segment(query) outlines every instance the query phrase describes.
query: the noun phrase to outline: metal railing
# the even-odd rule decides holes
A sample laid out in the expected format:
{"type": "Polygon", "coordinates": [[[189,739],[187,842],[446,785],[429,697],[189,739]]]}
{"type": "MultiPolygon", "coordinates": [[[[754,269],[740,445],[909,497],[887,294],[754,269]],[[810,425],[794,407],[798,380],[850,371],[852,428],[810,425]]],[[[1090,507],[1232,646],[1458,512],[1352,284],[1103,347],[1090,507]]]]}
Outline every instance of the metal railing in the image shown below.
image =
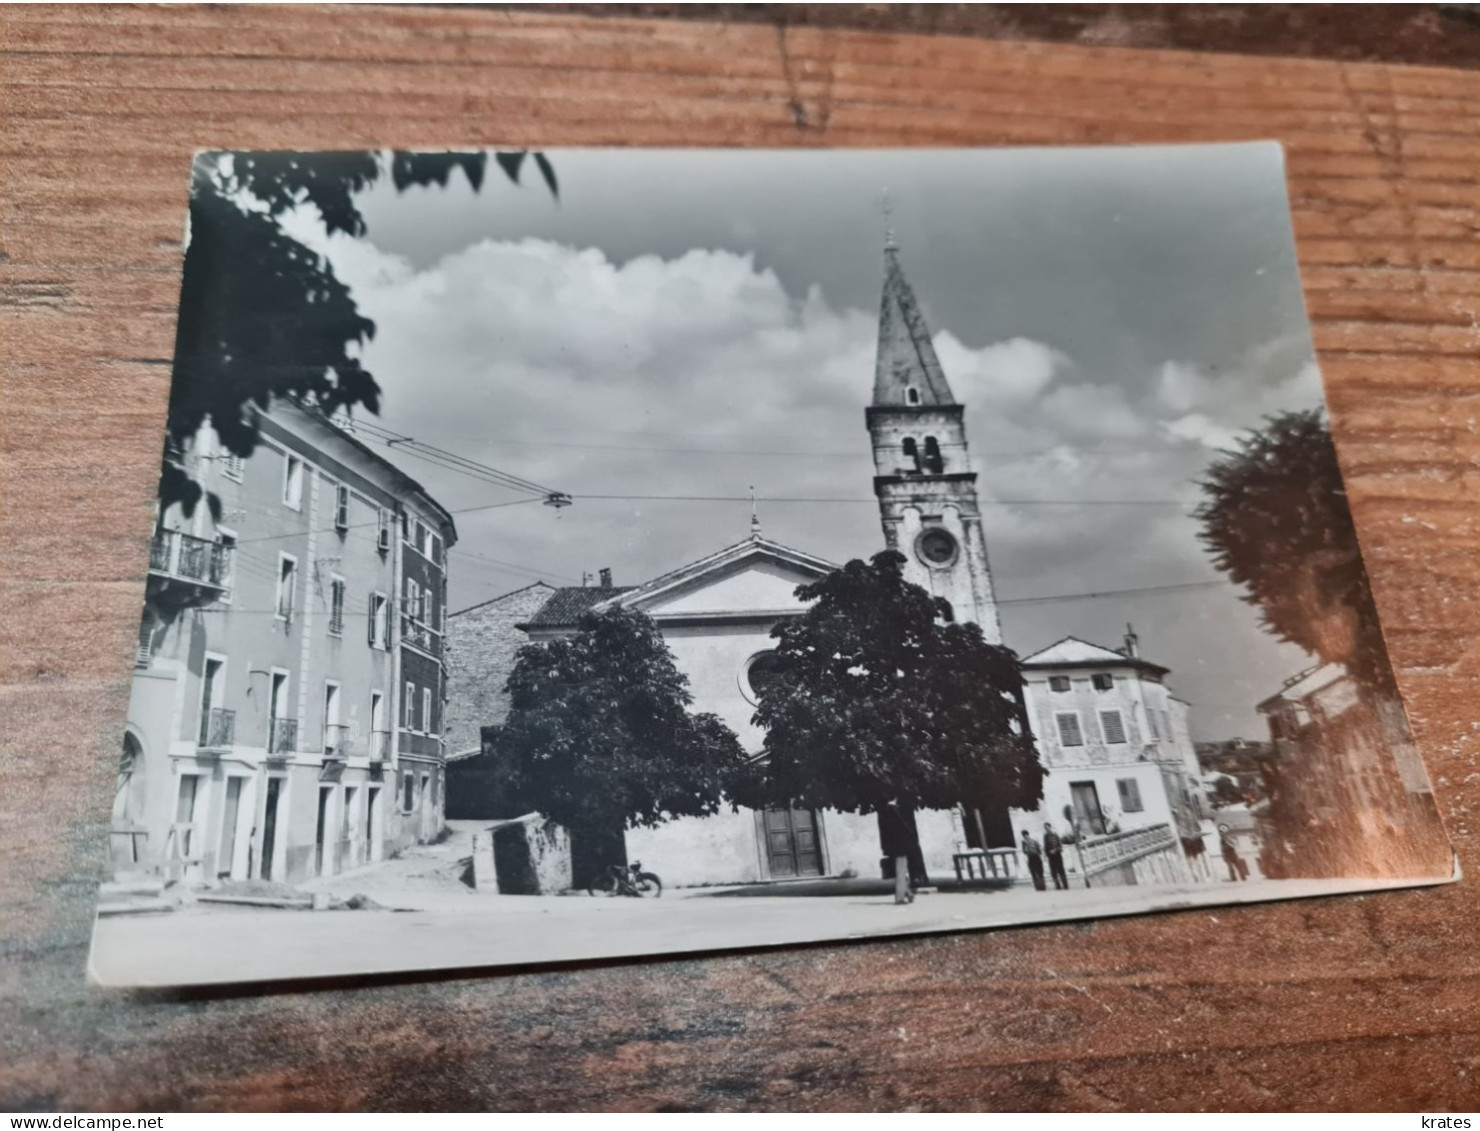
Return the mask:
{"type": "Polygon", "coordinates": [[[212,707],[202,713],[198,744],[203,748],[228,748],[234,745],[235,711],[230,709],[212,707]]]}
{"type": "Polygon", "coordinates": [[[1084,876],[1089,877],[1153,854],[1175,848],[1179,842],[1171,824],[1160,824],[1143,828],[1087,838],[1079,846],[1079,856],[1082,861],[1084,876]]]}
{"type": "Polygon", "coordinates": [[[225,589],[230,574],[232,547],[177,531],[159,530],[151,544],[150,571],[170,577],[192,581],[225,589]]]}
{"type": "Polygon", "coordinates": [[[269,723],[269,731],[268,754],[286,754],[294,752],[297,748],[298,728],[298,720],[286,718],[270,718],[269,723]]]}
{"type": "Polygon", "coordinates": [[[983,881],[992,882],[1011,881],[1019,875],[1019,862],[1017,850],[1009,848],[998,848],[957,853],[953,855],[953,862],[958,882],[983,881]]]}

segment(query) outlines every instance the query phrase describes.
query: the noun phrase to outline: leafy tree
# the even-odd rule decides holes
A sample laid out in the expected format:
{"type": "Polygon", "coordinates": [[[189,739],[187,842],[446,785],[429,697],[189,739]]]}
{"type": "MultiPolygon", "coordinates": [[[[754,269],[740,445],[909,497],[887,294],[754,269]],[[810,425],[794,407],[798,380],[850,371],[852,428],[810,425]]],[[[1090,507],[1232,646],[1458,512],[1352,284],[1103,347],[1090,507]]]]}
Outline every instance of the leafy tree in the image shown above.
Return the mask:
{"type": "Polygon", "coordinates": [[[571,830],[579,886],[586,886],[615,855],[625,858],[620,835],[625,827],[653,827],[675,816],[708,816],[719,810],[727,784],[748,759],[736,736],[714,714],[691,714],[689,686],[656,626],[641,613],[619,608],[600,614],[586,614],[573,636],[523,646],[506,685],[511,698],[511,712],[491,743],[504,804],[521,811],[536,811],[571,830]]]}
{"type": "Polygon", "coordinates": [[[1323,411],[1318,409],[1277,414],[1209,467],[1199,484],[1207,498],[1193,513],[1203,526],[1199,537],[1218,568],[1248,590],[1243,600],[1258,607],[1268,630],[1325,661],[1343,664],[1354,679],[1368,687],[1391,695],[1395,688],[1332,439],[1323,411]]]}
{"type": "Polygon", "coordinates": [[[1243,792],[1237,780],[1231,776],[1226,774],[1217,776],[1213,781],[1208,795],[1215,809],[1241,803],[1245,800],[1243,792]]]}
{"type": "Polygon", "coordinates": [[[1031,809],[1041,799],[1043,772],[1024,715],[1020,669],[1013,651],[987,642],[976,624],[952,622],[950,604],[905,581],[903,555],[885,550],[866,563],[858,559],[795,592],[811,606],[801,615],[778,624],[771,634],[779,642],[753,721],[767,732],[762,757],[742,801],[880,814],[882,833],[892,823],[912,832],[914,809],[993,804],[1031,809]]]}
{"type": "MultiPolygon", "coordinates": [[[[160,492],[163,506],[179,503],[190,513],[204,493],[186,470],[182,457],[203,424],[210,423],[225,450],[242,457],[251,456],[259,435],[252,407],[267,409],[273,397],[291,397],[329,411],[359,407],[378,413],[380,388],[351,351],[371,339],[375,330],[324,258],[287,234],[279,222],[285,213],[305,204],[316,207],[329,234],[365,235],[366,225],[355,197],[388,173],[397,189],[434,183],[444,185],[459,167],[476,191],[483,184],[488,153],[212,153],[201,154],[193,166],[190,217],[160,492]]],[[[517,182],[525,153],[497,153],[493,157],[506,176],[517,182]]],[[[543,154],[533,155],[552,193],[557,187],[553,170],[543,154]]]]}

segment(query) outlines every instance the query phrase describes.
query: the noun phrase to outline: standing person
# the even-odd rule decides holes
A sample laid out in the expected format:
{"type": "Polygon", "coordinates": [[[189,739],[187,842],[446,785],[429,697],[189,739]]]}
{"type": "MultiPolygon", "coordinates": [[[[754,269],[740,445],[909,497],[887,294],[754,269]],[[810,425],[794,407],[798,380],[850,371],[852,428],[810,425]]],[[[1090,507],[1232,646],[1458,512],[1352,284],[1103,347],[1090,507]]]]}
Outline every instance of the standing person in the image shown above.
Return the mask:
{"type": "Polygon", "coordinates": [[[1043,850],[1048,862],[1049,873],[1056,890],[1068,890],[1069,884],[1065,870],[1063,858],[1063,842],[1050,823],[1045,823],[1044,829],[1043,850]]]}
{"type": "Polygon", "coordinates": [[[1247,866],[1238,851],[1229,826],[1225,824],[1219,826],[1220,849],[1222,856],[1229,871],[1229,882],[1235,882],[1247,879],[1247,866]]]}
{"type": "Polygon", "coordinates": [[[1035,890],[1040,891],[1046,890],[1043,861],[1042,849],[1038,842],[1026,830],[1022,833],[1021,848],[1026,858],[1029,870],[1035,890]]]}

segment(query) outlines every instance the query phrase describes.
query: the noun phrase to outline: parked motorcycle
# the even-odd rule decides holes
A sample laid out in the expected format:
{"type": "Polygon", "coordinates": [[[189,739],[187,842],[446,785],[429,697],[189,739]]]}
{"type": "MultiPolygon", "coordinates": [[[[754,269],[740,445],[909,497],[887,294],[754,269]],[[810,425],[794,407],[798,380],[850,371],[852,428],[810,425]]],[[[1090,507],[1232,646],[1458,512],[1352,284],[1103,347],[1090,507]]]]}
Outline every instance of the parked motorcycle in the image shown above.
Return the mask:
{"type": "Polygon", "coordinates": [[[642,871],[640,862],[635,861],[625,867],[618,865],[609,865],[607,875],[598,880],[588,891],[592,895],[603,894],[613,896],[628,896],[642,898],[656,898],[662,896],[662,881],[655,873],[642,871]]]}

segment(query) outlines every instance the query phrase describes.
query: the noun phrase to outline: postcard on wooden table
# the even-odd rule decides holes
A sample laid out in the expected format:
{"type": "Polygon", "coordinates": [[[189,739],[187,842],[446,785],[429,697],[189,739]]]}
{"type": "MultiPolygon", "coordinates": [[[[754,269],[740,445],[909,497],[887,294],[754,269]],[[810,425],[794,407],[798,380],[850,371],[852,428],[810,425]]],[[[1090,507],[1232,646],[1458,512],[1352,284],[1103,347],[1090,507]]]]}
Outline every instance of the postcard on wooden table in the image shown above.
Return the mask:
{"type": "Polygon", "coordinates": [[[90,976],[113,986],[189,985],[502,966],[954,931],[1440,883],[1453,876],[1452,854],[1398,694],[1345,495],[1303,307],[1279,148],[1275,144],[1046,150],[205,153],[197,156],[157,513],[90,976]]]}

